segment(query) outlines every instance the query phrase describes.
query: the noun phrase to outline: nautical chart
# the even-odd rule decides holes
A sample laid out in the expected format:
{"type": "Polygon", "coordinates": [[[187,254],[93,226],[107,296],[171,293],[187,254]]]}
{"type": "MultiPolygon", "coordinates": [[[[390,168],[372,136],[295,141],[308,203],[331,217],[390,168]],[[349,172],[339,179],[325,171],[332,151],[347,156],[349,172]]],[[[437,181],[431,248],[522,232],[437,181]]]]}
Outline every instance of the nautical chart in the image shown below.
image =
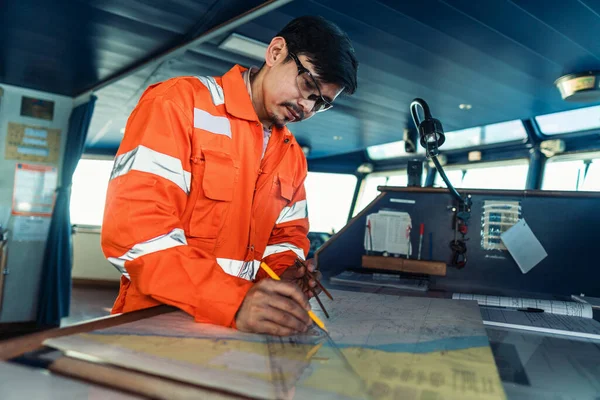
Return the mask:
{"type": "MultiPolygon", "coordinates": [[[[476,302],[418,297],[403,297],[342,291],[331,291],[335,300],[325,302],[331,318],[320,315],[331,335],[316,329],[305,335],[281,338],[241,333],[231,329],[196,323],[184,312],[175,312],[95,332],[47,340],[46,345],[94,356],[106,362],[191,383],[228,390],[248,396],[262,398],[311,398],[437,399],[505,399],[504,393],[476,302]]],[[[319,315],[318,306],[313,308],[319,315]]]]}
{"type": "Polygon", "coordinates": [[[326,323],[333,340],[353,367],[365,382],[369,397],[379,399],[498,399],[505,398],[502,386],[476,302],[418,297],[403,297],[365,293],[355,293],[343,291],[335,291],[333,302],[327,302],[330,318],[326,323]]]}
{"type": "MultiPolygon", "coordinates": [[[[422,297],[404,297],[366,293],[360,293],[344,291],[334,291],[334,301],[327,301],[326,308],[331,309],[329,319],[322,318],[331,332],[332,339],[340,346],[354,345],[373,348],[381,348],[400,347],[409,351],[415,351],[424,344],[436,341],[437,345],[427,344],[432,349],[447,350],[452,349],[453,342],[465,340],[456,338],[474,337],[486,338],[486,334],[479,315],[479,310],[476,302],[462,302],[422,297]]],[[[487,345],[487,340],[476,344],[487,345]]],[[[321,316],[318,307],[314,311],[321,316]]]]}

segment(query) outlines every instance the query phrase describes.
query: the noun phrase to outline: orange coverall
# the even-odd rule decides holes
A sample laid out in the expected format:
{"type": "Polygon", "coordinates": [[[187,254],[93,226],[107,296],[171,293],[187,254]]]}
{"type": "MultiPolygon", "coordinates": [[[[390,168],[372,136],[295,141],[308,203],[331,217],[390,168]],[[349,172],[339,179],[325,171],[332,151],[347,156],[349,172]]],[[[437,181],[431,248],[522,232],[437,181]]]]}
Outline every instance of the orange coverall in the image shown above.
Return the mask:
{"type": "Polygon", "coordinates": [[[151,86],[145,91],[127,123],[124,137],[117,154],[108,189],[101,239],[104,255],[122,273],[120,291],[112,313],[128,312],[164,303],[175,306],[194,316],[196,321],[235,327],[235,315],[253,282],[264,277],[259,265],[262,259],[280,275],[298,256],[304,259],[309,249],[307,209],[304,183],[307,173],[306,159],[299,145],[287,128],[274,128],[263,158],[263,128],[255,112],[242,75],[244,69],[236,65],[222,77],[179,77],[151,86]]]}

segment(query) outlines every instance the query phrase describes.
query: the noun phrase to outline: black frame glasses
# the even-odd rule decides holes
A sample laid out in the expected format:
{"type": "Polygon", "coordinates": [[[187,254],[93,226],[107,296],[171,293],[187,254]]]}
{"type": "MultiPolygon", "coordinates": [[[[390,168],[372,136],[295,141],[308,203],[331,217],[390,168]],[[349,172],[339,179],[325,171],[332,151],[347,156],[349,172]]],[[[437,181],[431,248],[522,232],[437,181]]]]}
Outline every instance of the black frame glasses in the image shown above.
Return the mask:
{"type": "Polygon", "coordinates": [[[310,71],[304,67],[296,55],[290,52],[289,55],[295,62],[298,69],[298,74],[296,80],[298,88],[303,98],[315,102],[312,110],[316,113],[328,110],[332,108],[333,104],[324,98],[320,90],[318,83],[310,71]]]}

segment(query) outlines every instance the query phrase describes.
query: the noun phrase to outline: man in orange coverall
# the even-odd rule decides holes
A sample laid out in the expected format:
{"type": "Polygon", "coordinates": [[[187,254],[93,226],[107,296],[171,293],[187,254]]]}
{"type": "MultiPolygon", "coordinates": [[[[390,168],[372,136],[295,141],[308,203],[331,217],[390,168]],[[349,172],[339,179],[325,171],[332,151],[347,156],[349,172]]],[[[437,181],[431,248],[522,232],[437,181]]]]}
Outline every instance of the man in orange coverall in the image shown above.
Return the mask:
{"type": "Polygon", "coordinates": [[[306,271],[292,267],[297,257],[304,259],[309,249],[307,209],[304,182],[307,175],[307,164],[304,154],[285,124],[310,118],[317,112],[328,110],[337,96],[344,92],[351,95],[357,87],[357,62],[352,45],[346,34],[333,24],[320,17],[301,17],[290,22],[269,44],[262,67],[247,70],[237,65],[221,77],[178,77],[150,86],[144,93],[128,120],[124,137],[117,154],[108,189],[102,233],[102,247],[106,257],[122,274],[120,291],[112,313],[128,312],[164,303],[175,306],[194,316],[196,321],[232,327],[245,331],[281,335],[305,332],[311,322],[306,311],[309,307],[307,297],[296,282],[306,271]],[[262,260],[282,277],[282,281],[270,280],[259,266],[262,260]]]}

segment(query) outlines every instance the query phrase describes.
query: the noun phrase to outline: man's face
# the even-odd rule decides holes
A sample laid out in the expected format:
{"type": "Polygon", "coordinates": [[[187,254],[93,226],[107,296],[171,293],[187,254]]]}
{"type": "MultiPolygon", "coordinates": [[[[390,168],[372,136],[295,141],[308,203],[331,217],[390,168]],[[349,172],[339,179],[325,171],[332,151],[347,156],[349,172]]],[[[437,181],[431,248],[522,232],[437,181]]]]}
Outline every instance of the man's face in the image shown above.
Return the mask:
{"type": "MultiPolygon", "coordinates": [[[[315,88],[313,96],[307,96],[306,85],[302,91],[298,84],[313,84],[306,72],[298,79],[299,70],[295,60],[285,61],[288,50],[284,50],[265,76],[263,84],[263,98],[265,111],[273,124],[280,128],[291,122],[296,122],[310,118],[315,114],[314,107],[319,95],[315,88]]],[[[316,74],[313,66],[304,55],[298,55],[297,57],[302,66],[307,69],[314,78],[324,99],[331,103],[340,94],[342,89],[339,85],[322,82],[316,74]]]]}

